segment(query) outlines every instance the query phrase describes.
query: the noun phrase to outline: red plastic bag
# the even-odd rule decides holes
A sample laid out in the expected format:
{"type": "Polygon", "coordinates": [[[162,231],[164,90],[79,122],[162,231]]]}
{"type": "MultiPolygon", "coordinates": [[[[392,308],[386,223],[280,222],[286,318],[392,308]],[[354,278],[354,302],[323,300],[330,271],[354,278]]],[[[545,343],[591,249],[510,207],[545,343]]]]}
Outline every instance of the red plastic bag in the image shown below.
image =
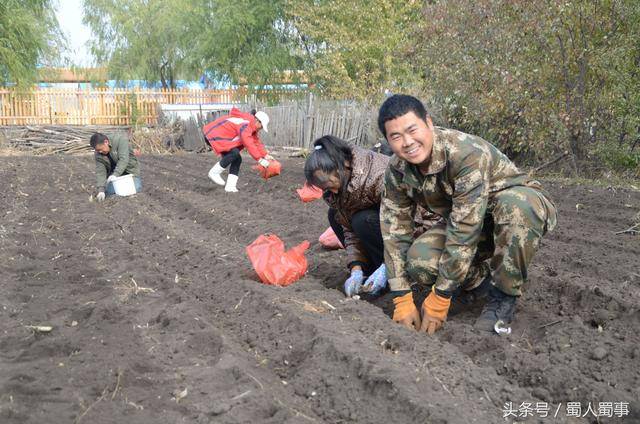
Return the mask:
{"type": "Polygon", "coordinates": [[[319,188],[305,183],[302,188],[296,190],[301,200],[305,203],[313,201],[322,197],[323,191],[319,188]]]}
{"type": "Polygon", "coordinates": [[[331,227],[330,227],[319,237],[319,241],[324,248],[331,250],[339,249],[343,249],[344,247],[331,227]]]}
{"type": "Polygon", "coordinates": [[[266,168],[258,164],[253,166],[253,169],[257,170],[261,176],[265,180],[278,175],[281,173],[281,163],[276,160],[269,160],[269,166],[266,168]]]}
{"type": "Polygon", "coordinates": [[[305,240],[285,253],[284,244],[276,235],[271,234],[260,236],[246,248],[247,254],[253,266],[261,281],[266,284],[281,286],[288,286],[300,278],[306,273],[308,264],[304,253],[309,247],[309,242],[305,240]]]}

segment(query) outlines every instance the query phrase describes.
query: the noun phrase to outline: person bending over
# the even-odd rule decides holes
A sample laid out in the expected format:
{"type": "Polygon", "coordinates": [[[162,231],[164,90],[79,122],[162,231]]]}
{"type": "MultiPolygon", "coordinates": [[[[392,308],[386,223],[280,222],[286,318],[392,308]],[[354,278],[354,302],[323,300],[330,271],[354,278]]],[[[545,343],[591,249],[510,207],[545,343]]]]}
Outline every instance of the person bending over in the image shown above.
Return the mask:
{"type": "Polygon", "coordinates": [[[204,126],[203,131],[204,137],[211,147],[221,158],[209,171],[208,176],[215,183],[225,187],[225,192],[237,192],[237,184],[239,172],[242,161],[241,150],[246,148],[250,155],[264,168],[268,168],[269,162],[273,157],[269,155],[259,138],[258,134],[261,129],[268,133],[269,116],[263,111],[251,113],[242,112],[236,108],[232,108],[229,114],[220,117],[204,126]],[[222,174],[228,167],[229,173],[226,181],[222,178],[222,174]]]}
{"type": "Polygon", "coordinates": [[[126,138],[122,136],[113,136],[109,137],[101,133],[94,133],[90,139],[90,145],[94,150],[94,156],[96,168],[96,199],[100,202],[104,200],[105,196],[109,196],[115,194],[113,182],[117,177],[129,174],[133,175],[136,192],[140,192],[142,188],[140,173],[140,165],[137,157],[134,155],[132,147],[126,138]]]}

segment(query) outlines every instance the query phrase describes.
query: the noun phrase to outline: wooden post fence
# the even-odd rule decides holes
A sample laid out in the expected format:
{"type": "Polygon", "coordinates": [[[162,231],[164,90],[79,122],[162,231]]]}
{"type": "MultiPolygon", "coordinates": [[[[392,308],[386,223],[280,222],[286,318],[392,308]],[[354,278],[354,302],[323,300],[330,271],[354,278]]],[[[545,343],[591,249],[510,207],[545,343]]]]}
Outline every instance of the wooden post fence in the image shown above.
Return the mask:
{"type": "MultiPolygon", "coordinates": [[[[245,88],[216,90],[162,89],[121,89],[101,88],[79,89],[37,88],[29,90],[13,88],[0,88],[0,126],[11,125],[144,125],[156,124],[158,104],[167,104],[247,103],[250,97],[245,88]]],[[[250,94],[257,100],[267,98],[270,103],[300,95],[301,90],[276,89],[255,91],[250,94]]]]}
{"type": "Polygon", "coordinates": [[[350,101],[332,101],[322,100],[307,90],[269,90],[249,92],[245,89],[222,90],[150,89],[113,89],[105,88],[83,89],[62,89],[44,88],[25,90],[0,88],[0,126],[49,125],[132,126],[157,124],[160,104],[192,104],[194,110],[202,110],[205,104],[241,105],[260,108],[270,115],[269,133],[262,133],[261,137],[265,144],[276,146],[292,146],[309,149],[314,140],[324,135],[330,134],[359,145],[374,145],[380,137],[376,129],[374,111],[369,107],[350,101]]]}

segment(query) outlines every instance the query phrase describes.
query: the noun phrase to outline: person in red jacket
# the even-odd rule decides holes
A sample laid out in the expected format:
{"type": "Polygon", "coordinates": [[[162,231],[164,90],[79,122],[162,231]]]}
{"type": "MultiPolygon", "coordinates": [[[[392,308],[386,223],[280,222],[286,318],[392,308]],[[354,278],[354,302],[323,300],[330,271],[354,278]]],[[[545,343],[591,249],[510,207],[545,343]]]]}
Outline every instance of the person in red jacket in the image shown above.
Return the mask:
{"type": "Polygon", "coordinates": [[[215,183],[225,187],[225,192],[237,192],[237,184],[239,171],[242,160],[240,152],[245,147],[249,154],[262,166],[267,168],[273,157],[269,155],[259,138],[258,133],[261,129],[268,133],[269,116],[263,111],[248,113],[243,112],[236,108],[232,108],[229,114],[220,117],[214,121],[205,125],[203,129],[204,137],[211,147],[222,159],[211,168],[208,174],[209,178],[215,183]],[[226,183],[221,174],[229,167],[229,173],[226,183]]]}

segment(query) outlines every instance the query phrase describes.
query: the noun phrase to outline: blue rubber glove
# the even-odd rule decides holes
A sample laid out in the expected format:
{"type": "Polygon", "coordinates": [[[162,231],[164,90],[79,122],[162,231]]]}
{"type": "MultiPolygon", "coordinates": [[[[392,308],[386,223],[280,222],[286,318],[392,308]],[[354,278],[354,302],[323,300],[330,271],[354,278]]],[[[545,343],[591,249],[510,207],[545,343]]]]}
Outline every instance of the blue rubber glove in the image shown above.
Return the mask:
{"type": "Polygon", "coordinates": [[[363,287],[363,291],[367,292],[372,295],[377,295],[384,289],[387,284],[387,277],[385,264],[383,263],[377,270],[368,277],[363,287]]]}
{"type": "Polygon", "coordinates": [[[359,293],[361,290],[364,279],[363,270],[351,270],[351,276],[345,281],[344,286],[345,293],[349,298],[359,293]]]}

